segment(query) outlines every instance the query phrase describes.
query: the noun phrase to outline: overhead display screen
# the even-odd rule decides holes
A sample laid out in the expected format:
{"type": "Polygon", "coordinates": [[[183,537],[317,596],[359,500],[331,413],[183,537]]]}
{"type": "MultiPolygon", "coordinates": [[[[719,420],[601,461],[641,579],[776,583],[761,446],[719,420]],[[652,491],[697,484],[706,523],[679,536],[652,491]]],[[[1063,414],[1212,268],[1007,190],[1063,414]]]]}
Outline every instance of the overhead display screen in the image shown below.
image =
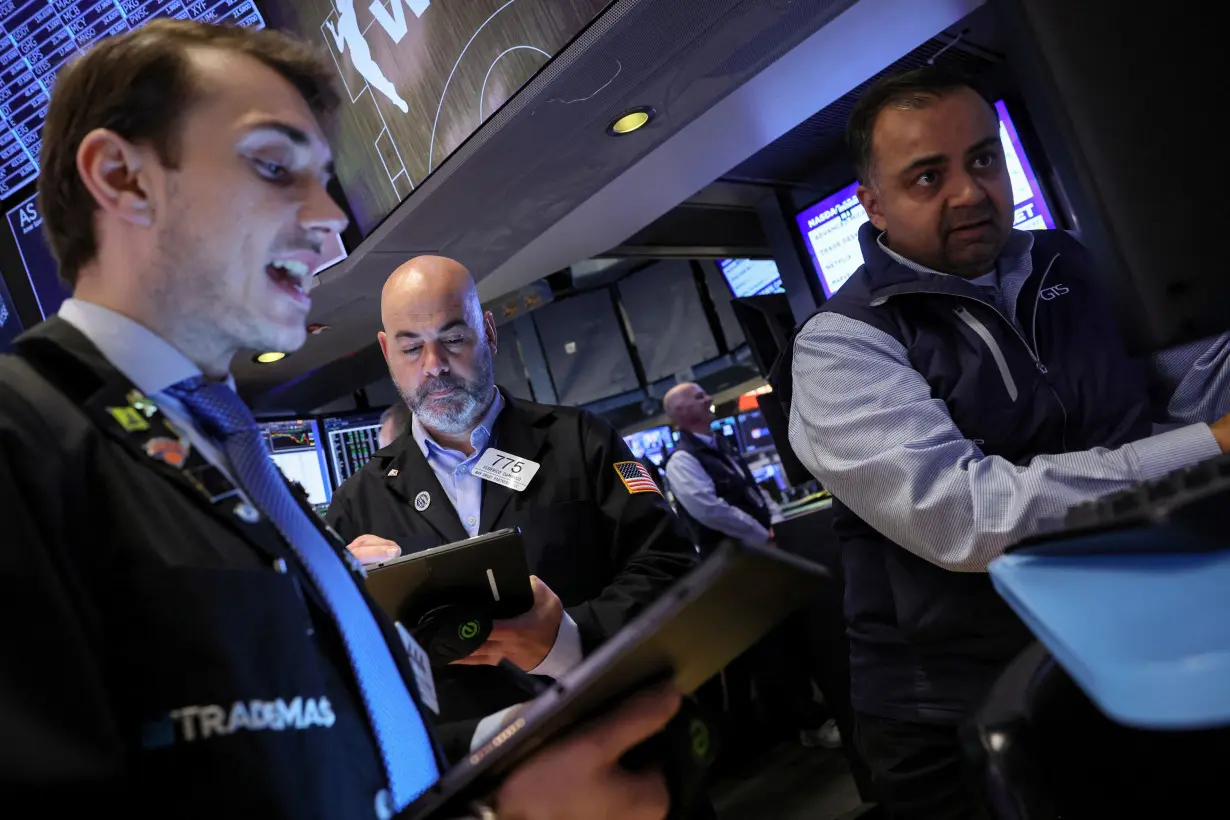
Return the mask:
{"type": "Polygon", "coordinates": [[[737,414],[737,421],[744,454],[750,454],[775,448],[775,443],[759,409],[737,414]]]}
{"type": "MultiPolygon", "coordinates": [[[[855,195],[859,184],[853,183],[797,214],[796,220],[827,298],[833,295],[864,262],[858,240],[858,230],[869,218],[855,195]]],[[[1047,204],[1004,101],[994,103],[1000,118],[1000,136],[1014,199],[1014,228],[1022,230],[1054,229],[1056,224],[1047,204]]]]}
{"type": "Polygon", "coordinates": [[[719,259],[718,264],[735,298],[784,292],[780,273],[775,263],[771,260],[737,259],[719,259]]]}
{"type": "Polygon", "coordinates": [[[636,459],[647,458],[655,465],[662,466],[667,456],[674,450],[675,444],[670,427],[666,426],[661,426],[623,436],[623,438],[636,459]]]}
{"type": "Polygon", "coordinates": [[[0,4],[0,194],[2,200],[37,176],[41,134],[50,94],[57,72],[67,63],[99,39],[130,30],[160,16],[259,27],[265,23],[253,0],[203,0],[194,3],[175,0],[31,0],[3,0],[0,4]]]}
{"type": "Polygon", "coordinates": [[[42,220],[37,209],[37,198],[35,194],[6,212],[6,216],[27,276],[37,301],[41,313],[44,318],[55,313],[64,299],[68,298],[69,293],[58,278],[57,267],[41,232],[42,220]]]}
{"type": "Polygon", "coordinates": [[[15,308],[2,277],[0,279],[0,353],[6,353],[10,351],[12,342],[22,331],[22,327],[17,315],[15,308]]]}
{"type": "Polygon", "coordinates": [[[266,0],[262,4],[271,26],[296,32],[331,53],[346,96],[333,132],[338,175],[361,232],[368,233],[563,47],[608,5],[608,0],[290,0],[266,0]]]}

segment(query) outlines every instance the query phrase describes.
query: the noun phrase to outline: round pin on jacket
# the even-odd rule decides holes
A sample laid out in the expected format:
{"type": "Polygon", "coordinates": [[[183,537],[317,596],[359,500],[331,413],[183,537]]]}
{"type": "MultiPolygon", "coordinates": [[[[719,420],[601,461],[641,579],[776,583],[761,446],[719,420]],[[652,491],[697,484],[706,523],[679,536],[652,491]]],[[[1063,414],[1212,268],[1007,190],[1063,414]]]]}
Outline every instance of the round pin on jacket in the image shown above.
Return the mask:
{"type": "Polygon", "coordinates": [[[422,491],[417,494],[414,500],[415,509],[420,512],[426,511],[429,507],[432,500],[428,491],[422,491]]]}

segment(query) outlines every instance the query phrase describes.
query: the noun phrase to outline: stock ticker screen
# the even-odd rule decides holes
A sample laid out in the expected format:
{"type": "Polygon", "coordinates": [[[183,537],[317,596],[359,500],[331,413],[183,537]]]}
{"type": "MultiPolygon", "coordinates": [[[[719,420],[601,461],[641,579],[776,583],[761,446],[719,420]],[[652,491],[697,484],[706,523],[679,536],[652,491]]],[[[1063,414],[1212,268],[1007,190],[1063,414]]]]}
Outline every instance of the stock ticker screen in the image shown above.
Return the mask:
{"type": "Polygon", "coordinates": [[[306,491],[310,503],[319,510],[327,507],[332,495],[325,453],[320,437],[318,423],[314,420],[287,420],[260,423],[262,435],[274,462],[288,479],[297,483],[306,491]]]}
{"type": "Polygon", "coordinates": [[[327,447],[332,465],[336,488],[366,464],[379,448],[378,440],[382,411],[343,417],[326,418],[322,422],[327,440],[327,447]]]}
{"type": "Polygon", "coordinates": [[[1,0],[0,5],[0,200],[37,177],[42,128],[52,87],[57,73],[73,58],[104,37],[129,31],[155,18],[168,17],[264,28],[265,23],[253,0],[204,0],[188,3],[177,0],[31,0],[1,0]]]}

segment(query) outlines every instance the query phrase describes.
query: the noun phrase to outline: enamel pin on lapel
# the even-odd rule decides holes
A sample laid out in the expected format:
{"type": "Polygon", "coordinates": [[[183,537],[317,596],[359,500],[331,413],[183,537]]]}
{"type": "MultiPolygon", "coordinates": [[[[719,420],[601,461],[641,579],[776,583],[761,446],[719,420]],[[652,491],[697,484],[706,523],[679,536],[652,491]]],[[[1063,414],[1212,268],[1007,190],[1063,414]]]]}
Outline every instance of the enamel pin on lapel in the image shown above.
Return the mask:
{"type": "Polygon", "coordinates": [[[245,523],[250,524],[256,524],[260,519],[260,513],[250,504],[246,502],[240,502],[234,509],[235,516],[245,523]]]}
{"type": "Polygon", "coordinates": [[[165,437],[155,437],[145,443],[144,449],[147,456],[165,463],[177,469],[182,469],[187,460],[191,446],[184,441],[165,437]]]}
{"type": "Polygon", "coordinates": [[[108,407],[107,411],[124,430],[129,433],[134,433],[148,431],[150,427],[149,422],[134,407],[108,407]]]}
{"type": "Polygon", "coordinates": [[[422,512],[426,511],[429,507],[431,502],[430,494],[426,491],[422,491],[417,494],[414,500],[414,506],[417,511],[422,512]]]}

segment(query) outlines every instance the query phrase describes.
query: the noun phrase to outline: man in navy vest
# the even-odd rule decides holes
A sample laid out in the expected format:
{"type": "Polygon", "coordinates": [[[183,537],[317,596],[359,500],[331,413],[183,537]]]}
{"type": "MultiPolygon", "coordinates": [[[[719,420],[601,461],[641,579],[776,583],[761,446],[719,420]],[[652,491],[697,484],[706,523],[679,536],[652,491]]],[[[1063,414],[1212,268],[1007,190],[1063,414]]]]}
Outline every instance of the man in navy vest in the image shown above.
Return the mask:
{"type": "Polygon", "coordinates": [[[762,546],[772,540],[770,509],[748,466],[739,454],[728,447],[722,437],[712,435],[710,425],[714,418],[712,400],[699,384],[681,383],[672,388],[664,398],[664,409],[681,432],[677,449],[667,462],[666,478],[677,503],[677,511],[702,555],[709,555],[723,539],[732,538],[749,545],[762,546]]]}
{"type": "Polygon", "coordinates": [[[965,784],[956,728],[1003,667],[1032,637],[993,591],[985,567],[1009,545],[1039,531],[1043,521],[1073,505],[1217,455],[1230,447],[1228,338],[1168,351],[1147,364],[1127,357],[1084,248],[1062,231],[1013,232],[1013,197],[995,110],[964,81],[930,67],[881,80],[858,102],[847,133],[861,184],[857,193],[870,218],[858,234],[865,264],[804,326],[794,342],[790,442],[798,457],[836,498],[834,527],[842,542],[857,744],[870,765],[878,790],[895,818],[979,817],[979,799],[965,784]]]}
{"type": "MultiPolygon", "coordinates": [[[[677,512],[703,556],[713,551],[727,537],[754,546],[774,545],[769,507],[746,462],[709,428],[714,418],[712,399],[698,383],[682,383],[672,388],[664,398],[664,408],[681,433],[677,449],[666,462],[666,479],[677,504],[677,512]]],[[[803,663],[807,651],[800,622],[793,618],[725,670],[731,712],[736,720],[752,715],[750,696],[753,676],[765,705],[781,717],[781,722],[796,730],[802,745],[837,748],[842,742],[835,720],[826,720],[813,699],[810,679],[803,663]]],[[[752,741],[744,744],[753,752],[752,741]]]]}

